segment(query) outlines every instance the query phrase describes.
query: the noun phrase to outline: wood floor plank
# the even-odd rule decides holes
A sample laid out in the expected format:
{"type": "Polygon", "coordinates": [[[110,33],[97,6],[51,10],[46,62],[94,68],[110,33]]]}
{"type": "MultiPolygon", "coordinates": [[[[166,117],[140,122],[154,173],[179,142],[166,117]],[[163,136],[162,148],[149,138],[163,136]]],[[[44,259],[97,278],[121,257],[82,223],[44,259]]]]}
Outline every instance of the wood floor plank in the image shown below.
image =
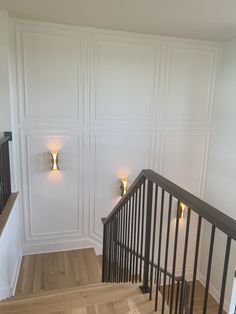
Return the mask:
{"type": "Polygon", "coordinates": [[[101,267],[93,248],[86,249],[42,254],[31,255],[23,257],[15,295],[25,295],[27,294],[58,289],[62,289],[101,282],[101,267]]]}
{"type": "MultiPolygon", "coordinates": [[[[94,249],[86,249],[82,250],[77,250],[25,256],[23,258],[16,290],[16,296],[15,301],[20,300],[22,301],[21,296],[25,296],[25,304],[27,304],[26,300],[34,306],[35,313],[47,313],[42,311],[49,311],[50,314],[87,314],[114,313],[118,314],[129,313],[149,313],[150,309],[154,308],[153,302],[149,302],[148,297],[136,292],[129,295],[130,292],[129,287],[126,297],[119,290],[119,285],[111,285],[106,284],[106,289],[103,285],[102,288],[104,294],[102,298],[97,295],[101,280],[101,269],[102,257],[95,255],[94,249]],[[81,298],[81,294],[88,298],[94,298],[92,302],[86,303],[81,298]],[[40,298],[44,299],[47,305],[47,310],[40,300],[40,298]],[[118,295],[115,299],[109,287],[112,287],[114,293],[118,295]],[[90,285],[88,292],[84,287],[84,285],[90,285]],[[62,294],[59,293],[57,289],[63,289],[62,294]],[[37,294],[38,298],[30,294],[37,294]],[[47,304],[46,300],[52,300],[47,304]],[[63,297],[63,301],[59,299],[63,297]],[[80,303],[76,302],[80,299],[80,303]],[[47,298],[44,294],[47,293],[47,298]]],[[[204,300],[204,287],[197,281],[194,308],[194,314],[201,314],[204,300]]],[[[216,314],[219,306],[213,297],[209,295],[207,314],[216,314]]],[[[31,314],[32,309],[28,304],[22,313],[26,314],[31,314]]],[[[159,302],[159,311],[161,306],[161,302],[159,302]]],[[[168,293],[168,285],[165,293],[168,293]]],[[[21,313],[16,311],[15,313],[21,313]]]]}

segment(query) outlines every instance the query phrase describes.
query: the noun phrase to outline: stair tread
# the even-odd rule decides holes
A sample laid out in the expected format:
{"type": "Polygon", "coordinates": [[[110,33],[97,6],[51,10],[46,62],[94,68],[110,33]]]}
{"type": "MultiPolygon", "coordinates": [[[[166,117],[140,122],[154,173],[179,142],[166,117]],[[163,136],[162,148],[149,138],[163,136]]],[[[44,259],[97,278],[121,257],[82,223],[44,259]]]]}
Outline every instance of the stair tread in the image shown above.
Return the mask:
{"type": "Polygon", "coordinates": [[[111,313],[154,313],[154,302],[149,302],[148,295],[141,294],[138,284],[101,284],[103,283],[95,285],[91,285],[69,289],[55,291],[45,292],[42,294],[37,294],[28,298],[23,296],[16,300],[10,300],[0,303],[0,310],[1,314],[47,314],[54,314],[58,313],[63,314],[90,313],[89,308],[92,307],[97,311],[93,313],[111,313]]]}
{"type": "MultiPolygon", "coordinates": [[[[86,291],[89,289],[98,288],[102,286],[104,286],[105,284],[103,283],[96,283],[92,284],[87,284],[85,285],[72,287],[66,288],[57,289],[45,291],[41,291],[39,292],[13,296],[2,301],[1,302],[0,304],[9,302],[13,302],[21,300],[39,297],[50,296],[64,294],[69,293],[73,293],[74,291],[78,291],[78,292],[82,291],[86,291]]],[[[106,285],[115,285],[111,283],[110,283],[106,284],[106,285]]]]}

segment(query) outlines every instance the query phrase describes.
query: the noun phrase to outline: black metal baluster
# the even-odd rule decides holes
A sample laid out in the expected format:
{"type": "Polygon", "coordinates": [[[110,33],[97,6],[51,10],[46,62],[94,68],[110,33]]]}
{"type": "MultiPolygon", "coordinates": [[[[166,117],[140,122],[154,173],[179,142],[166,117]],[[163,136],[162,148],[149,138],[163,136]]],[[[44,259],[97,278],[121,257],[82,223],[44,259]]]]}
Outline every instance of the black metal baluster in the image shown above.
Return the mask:
{"type": "Polygon", "coordinates": [[[179,200],[177,206],[176,223],[175,232],[174,249],[173,263],[172,270],[172,284],[171,291],[170,308],[170,313],[172,313],[173,306],[174,294],[174,283],[176,268],[177,249],[178,244],[178,240],[179,222],[179,215],[180,207],[180,203],[179,200]]]}
{"type": "MultiPolygon", "coordinates": [[[[187,217],[186,228],[185,239],[184,254],[183,258],[182,275],[182,283],[186,282],[185,281],[186,264],[187,260],[188,243],[189,235],[190,224],[191,214],[191,210],[192,209],[188,208],[187,217]]],[[[182,313],[183,309],[183,305],[184,289],[184,284],[182,284],[180,294],[180,300],[179,309],[179,313],[182,313]]]]}
{"type": "Polygon", "coordinates": [[[151,259],[151,263],[150,280],[150,287],[149,300],[151,300],[152,299],[153,277],[154,258],[155,250],[156,232],[156,223],[157,211],[158,193],[158,187],[156,184],[155,189],[155,194],[154,207],[153,224],[153,229],[152,242],[151,259]]]}
{"type": "Polygon", "coordinates": [[[224,266],[222,280],[221,291],[220,298],[220,302],[218,312],[218,314],[222,314],[223,310],[224,300],[226,284],[228,268],[230,252],[231,242],[231,238],[229,237],[227,237],[226,251],[225,254],[224,266]]]}
{"type": "Polygon", "coordinates": [[[168,263],[169,247],[170,228],[171,217],[172,207],[172,195],[169,195],[169,207],[168,212],[167,229],[166,243],[165,258],[164,275],[163,290],[162,307],[162,313],[164,313],[165,307],[165,300],[166,286],[167,268],[168,263]]]}
{"type": "Polygon", "coordinates": [[[109,253],[108,258],[109,262],[108,271],[108,280],[110,283],[111,279],[111,241],[112,243],[111,238],[111,223],[109,220],[109,226],[108,224],[109,228],[109,253]]]}
{"type": "MultiPolygon", "coordinates": [[[[138,278],[138,257],[140,245],[140,224],[141,208],[141,186],[139,187],[138,202],[138,224],[137,241],[137,245],[136,249],[137,255],[136,261],[135,276],[135,281],[137,284],[138,278]]],[[[141,253],[140,254],[141,256],[141,253]]],[[[141,270],[140,271],[141,273],[141,270]]]]}
{"type": "MultiPolygon", "coordinates": [[[[176,302],[175,305],[175,314],[179,313],[178,312],[178,305],[179,297],[180,283],[181,282],[177,281],[177,288],[175,302],[176,302]]],[[[170,313],[172,313],[171,311],[170,313]]],[[[190,313],[192,313],[191,311],[190,313]]]]}
{"type": "Polygon", "coordinates": [[[119,282],[123,281],[122,280],[123,270],[123,226],[124,222],[123,219],[123,215],[124,211],[123,211],[121,206],[120,213],[120,269],[119,282]]]}
{"type": "Polygon", "coordinates": [[[125,233],[124,238],[124,266],[123,281],[126,282],[126,264],[128,251],[127,242],[127,231],[128,227],[127,229],[128,213],[128,204],[126,201],[125,206],[125,226],[124,235],[125,233]]]}
{"type": "Polygon", "coordinates": [[[143,254],[143,250],[144,234],[144,221],[145,205],[145,197],[146,185],[146,181],[144,180],[142,187],[142,215],[141,232],[141,245],[140,252],[141,256],[140,261],[140,272],[139,279],[140,283],[142,279],[142,264],[143,258],[142,260],[143,254]]]}
{"type": "Polygon", "coordinates": [[[168,276],[168,297],[167,295],[168,304],[169,306],[170,298],[170,286],[171,278],[172,277],[168,276]]]}
{"type": "Polygon", "coordinates": [[[211,270],[212,260],[214,244],[215,232],[215,227],[216,226],[212,225],[211,237],[210,242],[210,247],[208,261],[207,275],[206,280],[205,293],[204,297],[203,314],[206,314],[208,301],[209,288],[210,280],[211,270]]]}
{"type": "Polygon", "coordinates": [[[113,279],[116,283],[117,279],[117,256],[118,240],[117,234],[118,232],[117,220],[117,216],[115,213],[113,222],[114,226],[114,232],[113,230],[114,238],[114,258],[113,265],[114,263],[114,268],[113,273],[114,271],[113,278],[113,279]]]}
{"type": "Polygon", "coordinates": [[[158,287],[160,284],[161,278],[158,277],[162,277],[160,275],[160,267],[161,253],[162,235],[163,216],[164,202],[164,201],[165,192],[162,188],[161,204],[160,215],[159,234],[159,239],[158,250],[158,254],[157,271],[158,271],[157,278],[156,290],[155,303],[155,311],[157,311],[158,303],[158,298],[159,294],[158,291],[158,287]]]}
{"type": "Polygon", "coordinates": [[[192,285],[191,296],[190,309],[190,313],[193,313],[194,305],[195,290],[196,286],[197,269],[198,263],[199,250],[200,244],[201,228],[202,222],[202,218],[200,215],[198,218],[198,225],[197,230],[196,243],[195,252],[194,267],[193,276],[192,285]]]}
{"type": "Polygon", "coordinates": [[[159,280],[159,290],[160,292],[162,278],[162,272],[160,270],[159,275],[160,275],[159,280]]]}
{"type": "Polygon", "coordinates": [[[132,269],[133,255],[132,251],[133,243],[133,229],[134,225],[133,227],[134,215],[134,195],[132,195],[131,206],[131,234],[130,251],[130,257],[129,274],[129,281],[132,281],[132,269]]]}
{"type": "Polygon", "coordinates": [[[121,213],[119,208],[118,213],[118,258],[117,263],[118,261],[117,266],[117,280],[115,281],[120,282],[121,265],[121,213]]]}
{"type": "Polygon", "coordinates": [[[143,294],[144,293],[148,293],[150,289],[148,284],[149,278],[149,269],[150,253],[150,249],[151,229],[151,225],[152,211],[153,191],[153,185],[152,181],[148,180],[148,186],[147,199],[146,218],[145,237],[145,243],[144,262],[144,269],[143,280],[143,284],[140,288],[143,294]]]}
{"type": "Polygon", "coordinates": [[[137,191],[135,194],[135,199],[134,212],[135,210],[134,215],[134,242],[132,250],[133,250],[134,254],[132,268],[132,283],[134,283],[135,279],[135,267],[137,255],[135,254],[136,252],[135,253],[136,243],[136,239],[137,233],[136,235],[137,223],[137,191]]]}
{"type": "Polygon", "coordinates": [[[127,271],[126,272],[126,281],[129,281],[129,262],[131,258],[130,246],[130,242],[131,234],[130,235],[131,227],[131,197],[128,201],[128,207],[129,211],[128,220],[128,241],[127,239],[128,243],[127,245],[128,247],[128,252],[126,264],[127,271]]]}
{"type": "Polygon", "coordinates": [[[119,281],[123,281],[124,279],[124,257],[125,245],[124,247],[125,237],[124,239],[125,235],[125,205],[123,205],[122,208],[122,247],[121,245],[122,249],[122,253],[121,264],[122,265],[121,280],[119,281]]]}
{"type": "Polygon", "coordinates": [[[111,256],[110,258],[111,262],[110,266],[111,265],[110,267],[111,271],[110,276],[111,274],[111,282],[115,281],[114,280],[114,275],[113,271],[114,273],[113,257],[113,249],[114,237],[113,239],[114,235],[113,221],[113,217],[112,217],[110,222],[111,226],[111,256]]]}
{"type": "Polygon", "coordinates": [[[107,237],[106,232],[106,226],[108,225],[104,224],[103,227],[103,248],[102,263],[102,282],[105,282],[105,271],[107,267],[106,266],[106,250],[107,252],[106,245],[106,241],[107,237]]]}

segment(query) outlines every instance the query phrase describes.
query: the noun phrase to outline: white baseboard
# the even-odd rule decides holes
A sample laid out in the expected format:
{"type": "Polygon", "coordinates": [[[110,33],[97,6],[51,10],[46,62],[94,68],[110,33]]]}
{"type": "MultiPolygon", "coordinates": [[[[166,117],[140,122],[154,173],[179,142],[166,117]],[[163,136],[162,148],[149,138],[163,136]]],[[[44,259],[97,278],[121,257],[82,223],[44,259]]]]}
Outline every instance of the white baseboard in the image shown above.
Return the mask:
{"type": "Polygon", "coordinates": [[[11,284],[10,286],[3,288],[0,289],[0,300],[3,300],[12,296],[15,294],[16,287],[19,273],[21,264],[22,256],[23,255],[20,255],[16,263],[14,272],[12,277],[11,284]]]}
{"type": "Polygon", "coordinates": [[[15,270],[14,273],[11,284],[11,294],[14,295],[15,295],[15,292],[17,284],[19,274],[21,265],[22,257],[22,255],[20,255],[16,264],[15,270]]]}
{"type": "Polygon", "coordinates": [[[89,248],[93,247],[95,249],[95,253],[98,255],[102,254],[102,245],[99,243],[89,238],[90,239],[67,239],[52,241],[38,241],[25,242],[23,245],[23,255],[28,255],[45,253],[61,251],[73,250],[78,249],[89,248]]]}
{"type": "Polygon", "coordinates": [[[1,288],[0,291],[0,300],[3,300],[10,297],[11,295],[12,297],[11,290],[12,292],[11,287],[7,287],[5,288],[1,288]]]}
{"type": "MultiPolygon", "coordinates": [[[[215,300],[219,303],[220,299],[220,293],[210,282],[209,291],[210,293],[215,300]]],[[[233,313],[234,312],[230,313],[230,301],[226,299],[225,299],[223,308],[225,312],[231,314],[235,314],[233,313]]],[[[205,288],[206,277],[205,279],[205,277],[201,272],[198,272],[198,279],[205,288]]]]}

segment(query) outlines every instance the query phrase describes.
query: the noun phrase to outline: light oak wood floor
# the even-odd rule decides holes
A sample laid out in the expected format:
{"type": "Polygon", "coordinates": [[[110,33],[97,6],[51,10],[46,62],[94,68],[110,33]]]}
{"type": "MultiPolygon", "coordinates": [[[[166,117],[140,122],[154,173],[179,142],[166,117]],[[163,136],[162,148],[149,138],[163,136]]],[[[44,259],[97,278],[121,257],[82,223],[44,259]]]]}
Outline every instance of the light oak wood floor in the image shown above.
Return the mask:
{"type": "MultiPolygon", "coordinates": [[[[103,313],[146,313],[144,312],[137,312],[141,309],[148,307],[148,310],[153,310],[153,306],[147,306],[145,302],[141,299],[144,303],[140,302],[140,293],[136,286],[108,285],[100,284],[94,287],[90,294],[89,287],[82,287],[86,285],[96,284],[101,282],[101,272],[102,256],[95,256],[95,252],[93,248],[79,250],[24,256],[22,262],[16,292],[16,296],[10,300],[17,302],[17,306],[22,305],[22,312],[27,313],[50,313],[57,314],[80,313],[84,314],[103,313]],[[35,306],[33,302],[41,302],[40,300],[53,302],[61,304],[59,307],[54,307],[55,312],[37,312],[39,309],[35,312],[31,312],[35,306]],[[92,298],[95,289],[97,294],[101,294],[101,303],[95,303],[91,299],[86,306],[76,306],[81,304],[74,301],[74,297],[78,298],[77,294],[87,297],[92,298]],[[74,308],[65,307],[57,300],[63,296],[71,300],[72,304],[76,304],[74,308]],[[113,294],[117,294],[117,296],[109,299],[110,294],[105,295],[107,290],[113,290],[113,294]],[[127,287],[127,298],[122,298],[123,294],[120,294],[121,289],[123,293],[127,287]],[[136,288],[134,297],[132,288],[136,288]],[[76,287],[81,287],[77,290],[72,290],[76,287]],[[131,300],[129,297],[130,292],[132,296],[131,300]],[[63,289],[60,291],[53,291],[58,289],[63,289]],[[139,309],[133,310],[136,306],[139,309]],[[23,300],[20,296],[24,296],[23,300]],[[28,298],[31,298],[29,303],[28,298]]],[[[204,287],[197,281],[194,310],[194,314],[201,314],[204,297],[204,287]]],[[[214,314],[218,312],[218,304],[210,294],[209,299],[207,313],[214,314]]],[[[21,312],[8,312],[11,313],[21,313],[21,312]]]]}
{"type": "Polygon", "coordinates": [[[31,255],[23,257],[15,295],[22,295],[39,292],[78,286],[102,282],[101,281],[101,267],[93,248],[89,249],[85,249],[61,252],[56,252],[44,254],[31,255]]]}

